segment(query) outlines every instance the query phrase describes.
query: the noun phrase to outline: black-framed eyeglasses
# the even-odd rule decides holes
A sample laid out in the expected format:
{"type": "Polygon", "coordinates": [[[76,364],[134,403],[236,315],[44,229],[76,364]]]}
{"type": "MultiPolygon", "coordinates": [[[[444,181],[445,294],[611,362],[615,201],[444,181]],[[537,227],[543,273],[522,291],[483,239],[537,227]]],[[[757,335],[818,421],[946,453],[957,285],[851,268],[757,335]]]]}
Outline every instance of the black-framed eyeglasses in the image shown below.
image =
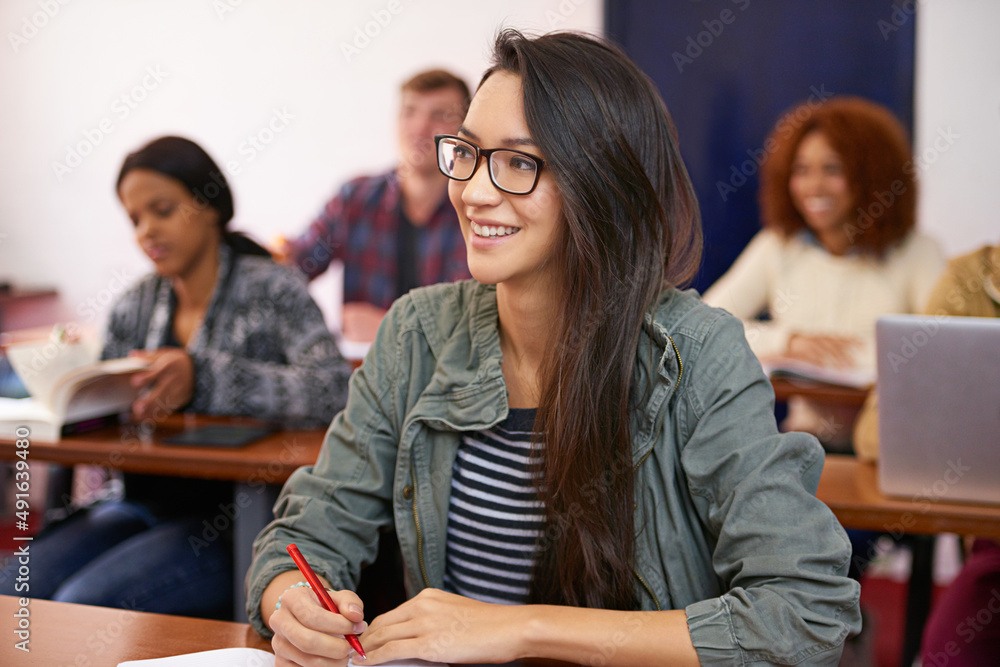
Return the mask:
{"type": "Polygon", "coordinates": [[[490,180],[498,189],[509,194],[522,195],[530,194],[536,188],[545,160],[525,152],[506,148],[484,149],[470,142],[453,135],[435,135],[439,170],[447,177],[459,181],[468,181],[473,177],[483,157],[487,159],[490,180]]]}

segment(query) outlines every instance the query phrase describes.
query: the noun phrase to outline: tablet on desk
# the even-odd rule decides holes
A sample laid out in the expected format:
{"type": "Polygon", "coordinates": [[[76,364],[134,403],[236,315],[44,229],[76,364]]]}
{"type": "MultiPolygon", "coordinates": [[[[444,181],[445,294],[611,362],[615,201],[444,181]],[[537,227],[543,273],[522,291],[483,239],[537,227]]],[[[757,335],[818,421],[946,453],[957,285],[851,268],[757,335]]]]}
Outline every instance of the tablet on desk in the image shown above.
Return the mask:
{"type": "Polygon", "coordinates": [[[163,439],[162,444],[222,447],[236,448],[244,446],[262,438],[271,433],[274,429],[263,426],[233,425],[213,425],[187,429],[176,435],[163,439]]]}

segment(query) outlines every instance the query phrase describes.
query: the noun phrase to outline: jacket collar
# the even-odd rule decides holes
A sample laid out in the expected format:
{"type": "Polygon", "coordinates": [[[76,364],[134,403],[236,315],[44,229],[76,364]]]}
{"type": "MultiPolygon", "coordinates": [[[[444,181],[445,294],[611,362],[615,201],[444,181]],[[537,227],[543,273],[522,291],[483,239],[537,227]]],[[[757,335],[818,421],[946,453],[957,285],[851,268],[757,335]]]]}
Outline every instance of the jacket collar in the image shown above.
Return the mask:
{"type": "Polygon", "coordinates": [[[417,405],[415,414],[450,430],[477,430],[490,428],[507,416],[509,407],[501,367],[502,356],[497,325],[498,317],[495,287],[469,280],[459,284],[459,290],[444,292],[458,303],[442,303],[434,290],[414,290],[411,294],[422,332],[436,360],[436,365],[417,405]]]}
{"type": "Polygon", "coordinates": [[[636,398],[639,408],[633,411],[632,431],[633,435],[633,463],[637,466],[646,458],[659,437],[659,431],[666,427],[668,401],[683,378],[684,368],[680,350],[670,330],[671,302],[676,294],[676,290],[667,290],[662,294],[655,311],[646,315],[640,335],[635,361],[633,383],[637,387],[636,398]]]}
{"type": "MultiPolygon", "coordinates": [[[[454,304],[442,304],[433,290],[418,290],[411,292],[416,313],[423,333],[437,361],[431,377],[415,408],[415,416],[447,430],[488,429],[506,417],[509,409],[501,367],[502,356],[497,325],[498,315],[495,287],[467,281],[460,285],[460,289],[449,293],[459,301],[454,304]],[[448,313],[463,313],[457,320],[449,321],[448,313]]],[[[678,293],[672,289],[664,292],[653,314],[647,314],[640,335],[636,358],[634,380],[637,385],[639,409],[633,412],[634,461],[636,465],[646,457],[664,426],[667,403],[683,376],[683,364],[680,352],[669,329],[669,317],[674,311],[672,300],[678,293]]]]}

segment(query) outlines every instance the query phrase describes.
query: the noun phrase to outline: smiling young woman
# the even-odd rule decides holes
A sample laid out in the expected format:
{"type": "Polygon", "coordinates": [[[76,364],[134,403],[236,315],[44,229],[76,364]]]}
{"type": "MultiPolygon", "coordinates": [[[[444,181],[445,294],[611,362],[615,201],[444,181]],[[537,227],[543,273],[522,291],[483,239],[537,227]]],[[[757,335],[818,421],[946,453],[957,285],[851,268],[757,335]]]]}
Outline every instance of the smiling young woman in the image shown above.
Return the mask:
{"type": "Polygon", "coordinates": [[[822,246],[834,255],[844,255],[852,245],[849,231],[854,197],[839,154],[833,149],[823,133],[817,131],[808,134],[803,138],[796,151],[788,186],[789,192],[796,208],[802,216],[808,228],[817,238],[822,246]]]}
{"type": "MultiPolygon", "coordinates": [[[[875,373],[875,320],[883,314],[921,312],[945,264],[938,242],[916,231],[916,169],[905,131],[889,110],[866,99],[833,96],[823,104],[805,103],[788,112],[776,124],[766,143],[773,148],[761,167],[760,205],[763,228],[732,266],[703,296],[706,303],[726,309],[743,320],[752,349],[760,358],[787,357],[820,366],[857,369],[875,373]]],[[[792,397],[784,428],[815,433],[831,451],[849,451],[851,429],[857,409],[792,397]]]]}
{"type": "Polygon", "coordinates": [[[472,174],[465,180],[451,180],[448,193],[457,212],[466,243],[470,272],[480,283],[498,285],[499,291],[512,290],[521,293],[518,300],[523,302],[529,294],[545,308],[557,297],[561,286],[552,274],[559,269],[551,261],[563,232],[562,202],[553,171],[543,168],[544,156],[531,137],[524,116],[520,77],[508,72],[499,72],[483,81],[457,134],[480,152],[478,144],[534,152],[523,154],[508,152],[484,156],[482,161],[476,158],[472,174]],[[518,195],[501,190],[505,182],[495,183],[498,172],[515,186],[526,170],[532,176],[524,182],[531,189],[518,195]],[[487,168],[477,168],[484,160],[490,164],[487,168]]]}
{"type": "Polygon", "coordinates": [[[654,86],[618,49],[588,36],[560,32],[533,38],[505,30],[458,134],[437,137],[439,169],[448,177],[474,280],[413,290],[390,309],[366,362],[353,377],[348,405],[334,421],[316,466],[292,475],[276,507],[276,520],[258,537],[248,583],[248,613],[259,632],[272,635],[278,664],[345,664],[351,649],[341,635],[360,632],[370,665],[407,657],[454,663],[501,663],[534,656],[581,664],[836,664],[846,637],[859,629],[858,585],[845,577],[849,544],[835,518],[814,495],[824,455],[814,437],[778,433],[771,410],[772,393],[734,318],[677,288],[697,269],[701,240],[697,206],[669,116],[654,86]],[[365,624],[362,599],[349,590],[377,547],[379,530],[393,524],[399,536],[410,600],[365,624]],[[331,589],[341,614],[326,612],[302,585],[284,546],[294,541],[331,589]]]}

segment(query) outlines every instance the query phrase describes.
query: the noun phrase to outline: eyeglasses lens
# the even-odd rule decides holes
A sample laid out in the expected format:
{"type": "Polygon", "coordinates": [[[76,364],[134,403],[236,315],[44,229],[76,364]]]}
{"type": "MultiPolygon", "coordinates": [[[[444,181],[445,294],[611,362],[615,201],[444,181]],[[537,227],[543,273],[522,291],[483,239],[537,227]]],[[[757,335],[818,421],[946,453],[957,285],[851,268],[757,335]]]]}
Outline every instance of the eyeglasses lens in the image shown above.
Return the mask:
{"type": "MultiPolygon", "coordinates": [[[[497,150],[490,153],[489,170],[492,182],[501,189],[514,194],[522,194],[530,192],[533,188],[536,180],[537,163],[529,157],[515,151],[497,150]]],[[[450,178],[463,181],[471,178],[479,162],[477,149],[474,145],[456,138],[445,137],[438,142],[438,164],[441,171],[450,178]]]]}

